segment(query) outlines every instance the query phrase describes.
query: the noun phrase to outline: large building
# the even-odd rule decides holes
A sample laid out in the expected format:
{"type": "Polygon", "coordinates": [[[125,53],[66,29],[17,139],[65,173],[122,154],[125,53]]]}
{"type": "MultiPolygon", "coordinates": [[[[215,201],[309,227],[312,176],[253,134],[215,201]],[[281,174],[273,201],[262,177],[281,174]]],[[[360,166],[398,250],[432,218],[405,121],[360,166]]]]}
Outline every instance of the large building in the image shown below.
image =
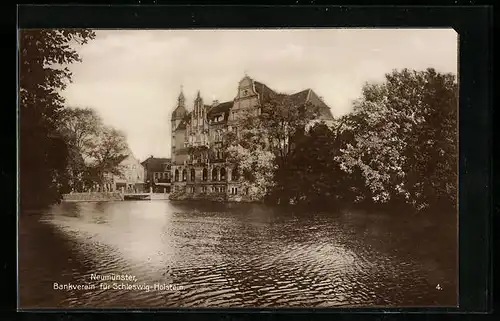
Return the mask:
{"type": "MultiPolygon", "coordinates": [[[[177,105],[171,116],[171,125],[172,131],[171,138],[172,190],[174,198],[184,198],[201,199],[206,198],[224,200],[245,200],[246,191],[241,189],[241,177],[237,172],[234,165],[227,162],[224,153],[222,141],[224,132],[235,128],[235,121],[242,110],[256,109],[268,101],[277,93],[264,84],[245,76],[238,84],[236,97],[232,101],[222,102],[215,101],[209,105],[205,104],[199,90],[192,109],[188,110],[182,90],[178,98],[177,105]]],[[[330,109],[312,89],[307,89],[289,96],[300,104],[308,102],[318,107],[320,112],[319,119],[328,120],[333,119],[330,109]]]]}

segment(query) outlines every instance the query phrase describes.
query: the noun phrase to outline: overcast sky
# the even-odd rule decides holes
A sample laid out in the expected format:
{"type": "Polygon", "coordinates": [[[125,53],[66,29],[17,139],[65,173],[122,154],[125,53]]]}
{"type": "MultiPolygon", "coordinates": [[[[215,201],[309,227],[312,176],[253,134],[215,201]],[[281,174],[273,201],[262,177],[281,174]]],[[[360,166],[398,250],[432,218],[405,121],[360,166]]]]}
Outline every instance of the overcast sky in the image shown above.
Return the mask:
{"type": "Polygon", "coordinates": [[[63,93],[69,106],[95,108],[106,123],[126,132],[128,143],[135,156],[142,160],[151,155],[158,157],[170,157],[170,117],[182,84],[189,109],[198,89],[208,105],[215,99],[222,101],[232,100],[236,95],[238,81],[246,74],[278,91],[291,93],[308,88],[313,89],[330,106],[334,117],[349,113],[352,100],[359,97],[363,83],[367,81],[382,81],[385,73],[402,68],[422,69],[433,67],[442,72],[457,72],[457,35],[453,29],[290,29],[280,30],[98,30],[96,39],[77,49],[84,62],[70,66],[73,73],[73,81],[63,93]]]}

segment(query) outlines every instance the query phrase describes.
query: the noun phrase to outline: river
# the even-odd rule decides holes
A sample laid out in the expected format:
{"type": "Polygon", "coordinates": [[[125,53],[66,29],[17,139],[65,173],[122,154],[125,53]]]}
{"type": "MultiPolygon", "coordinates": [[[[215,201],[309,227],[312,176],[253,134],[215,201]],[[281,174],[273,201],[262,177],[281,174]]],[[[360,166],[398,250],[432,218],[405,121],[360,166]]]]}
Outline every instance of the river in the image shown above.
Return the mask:
{"type": "Polygon", "coordinates": [[[290,307],[457,306],[457,228],[453,222],[436,224],[433,220],[402,213],[398,216],[350,211],[336,211],[331,213],[307,212],[255,204],[236,204],[157,201],[127,201],[92,203],[61,203],[38,215],[21,213],[19,222],[19,300],[21,308],[204,307],[290,307]],[[92,275],[128,275],[136,279],[131,281],[102,281],[90,279],[92,275]],[[68,284],[86,286],[81,289],[69,288],[68,284]],[[54,284],[67,285],[65,289],[54,288],[54,284]]]}

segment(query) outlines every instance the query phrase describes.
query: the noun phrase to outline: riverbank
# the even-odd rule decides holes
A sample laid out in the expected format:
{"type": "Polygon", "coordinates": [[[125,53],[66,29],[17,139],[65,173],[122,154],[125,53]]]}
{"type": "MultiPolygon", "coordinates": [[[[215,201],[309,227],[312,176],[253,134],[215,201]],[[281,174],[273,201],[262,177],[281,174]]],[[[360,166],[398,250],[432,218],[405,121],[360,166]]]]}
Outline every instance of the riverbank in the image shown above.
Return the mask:
{"type": "Polygon", "coordinates": [[[85,193],[78,193],[62,194],[62,202],[83,202],[81,201],[90,202],[114,201],[119,201],[124,200],[123,194],[119,192],[89,192],[85,193]]]}

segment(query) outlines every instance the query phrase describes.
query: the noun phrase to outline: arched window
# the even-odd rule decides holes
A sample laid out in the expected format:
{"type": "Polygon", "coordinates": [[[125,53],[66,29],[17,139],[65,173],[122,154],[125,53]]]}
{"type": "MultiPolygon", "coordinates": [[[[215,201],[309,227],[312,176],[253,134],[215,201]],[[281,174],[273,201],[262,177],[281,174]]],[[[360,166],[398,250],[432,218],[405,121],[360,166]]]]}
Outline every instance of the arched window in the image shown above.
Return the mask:
{"type": "Polygon", "coordinates": [[[208,172],[207,168],[203,168],[202,175],[202,177],[203,181],[207,181],[208,177],[208,172]]]}
{"type": "Polygon", "coordinates": [[[234,168],[231,173],[231,180],[236,181],[239,179],[239,173],[237,168],[234,168]]]}
{"type": "Polygon", "coordinates": [[[190,172],[190,177],[191,181],[195,181],[195,170],[193,167],[190,172]]]}
{"type": "Polygon", "coordinates": [[[186,169],[183,169],[182,176],[182,181],[186,181],[187,179],[187,173],[186,169]]]}
{"type": "Polygon", "coordinates": [[[218,178],[218,172],[217,168],[213,168],[212,173],[212,181],[216,181],[218,178]]]}
{"type": "Polygon", "coordinates": [[[221,167],[220,174],[220,178],[221,180],[225,180],[226,178],[226,171],[224,167],[222,169],[221,167]]]}
{"type": "Polygon", "coordinates": [[[175,181],[179,181],[179,172],[177,168],[175,171],[175,181]]]}

